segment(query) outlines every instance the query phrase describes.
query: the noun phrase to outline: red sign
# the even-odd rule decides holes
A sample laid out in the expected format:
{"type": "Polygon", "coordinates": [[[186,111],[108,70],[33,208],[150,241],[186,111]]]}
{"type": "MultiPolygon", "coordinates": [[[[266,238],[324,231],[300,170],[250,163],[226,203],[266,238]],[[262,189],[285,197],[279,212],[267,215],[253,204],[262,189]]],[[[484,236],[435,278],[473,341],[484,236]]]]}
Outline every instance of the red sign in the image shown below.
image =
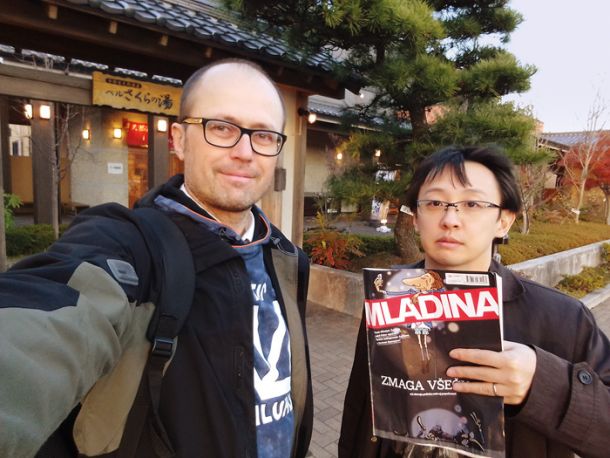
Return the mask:
{"type": "Polygon", "coordinates": [[[124,127],[127,131],[126,140],[128,146],[141,147],[148,148],[148,124],[145,122],[135,122],[127,120],[124,120],[124,127]]]}

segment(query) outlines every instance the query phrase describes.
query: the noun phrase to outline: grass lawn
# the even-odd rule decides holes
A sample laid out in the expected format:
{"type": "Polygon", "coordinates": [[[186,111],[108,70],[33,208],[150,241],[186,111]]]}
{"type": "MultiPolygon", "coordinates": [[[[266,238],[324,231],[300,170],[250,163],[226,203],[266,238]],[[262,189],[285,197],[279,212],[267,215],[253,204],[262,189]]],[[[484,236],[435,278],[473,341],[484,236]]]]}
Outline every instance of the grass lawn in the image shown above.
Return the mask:
{"type": "Polygon", "coordinates": [[[512,264],[554,253],[601,241],[610,239],[610,226],[605,224],[586,222],[576,224],[572,222],[562,224],[534,222],[528,235],[524,235],[514,230],[510,232],[510,240],[508,244],[500,247],[499,250],[504,264],[512,264]]]}

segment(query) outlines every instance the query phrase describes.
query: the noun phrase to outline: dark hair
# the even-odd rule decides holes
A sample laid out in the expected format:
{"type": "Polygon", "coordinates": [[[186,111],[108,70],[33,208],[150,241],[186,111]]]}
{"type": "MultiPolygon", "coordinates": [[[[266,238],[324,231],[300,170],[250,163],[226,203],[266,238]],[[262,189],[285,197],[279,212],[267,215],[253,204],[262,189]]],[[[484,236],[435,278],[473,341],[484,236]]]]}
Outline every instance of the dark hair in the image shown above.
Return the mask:
{"type": "Polygon", "coordinates": [[[274,88],[277,94],[281,104],[283,116],[282,127],[284,127],[286,115],[285,103],[281,93],[272,79],[262,67],[255,63],[244,59],[236,58],[226,58],[211,63],[201,68],[190,76],[183,86],[180,102],[180,120],[190,116],[191,104],[191,94],[194,89],[208,71],[215,67],[226,64],[235,64],[247,67],[256,72],[269,81],[274,88]]]}
{"type": "Polygon", "coordinates": [[[419,192],[423,184],[434,179],[448,167],[462,185],[470,184],[465,172],[464,162],[469,161],[478,163],[489,169],[494,175],[499,185],[501,196],[500,206],[504,209],[517,213],[521,211],[522,201],[518,185],[513,170],[513,164],[503,151],[495,147],[481,147],[477,146],[465,147],[450,146],[436,152],[424,159],[414,172],[412,179],[406,192],[406,203],[414,213],[417,208],[417,201],[419,192]]]}

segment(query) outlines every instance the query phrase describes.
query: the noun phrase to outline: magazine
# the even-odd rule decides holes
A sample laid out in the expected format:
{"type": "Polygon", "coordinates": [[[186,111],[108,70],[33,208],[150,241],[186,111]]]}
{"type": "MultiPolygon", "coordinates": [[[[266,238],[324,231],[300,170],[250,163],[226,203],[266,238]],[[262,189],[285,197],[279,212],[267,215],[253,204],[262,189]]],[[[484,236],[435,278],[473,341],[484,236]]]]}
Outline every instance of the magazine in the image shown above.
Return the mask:
{"type": "Polygon", "coordinates": [[[492,272],[455,272],[425,269],[364,269],[365,304],[374,434],[380,437],[422,445],[447,448],[468,456],[505,457],[503,402],[501,397],[456,393],[452,389],[453,380],[445,374],[450,366],[467,364],[450,358],[448,354],[452,348],[474,348],[498,351],[502,350],[502,329],[501,278],[492,272]]]}

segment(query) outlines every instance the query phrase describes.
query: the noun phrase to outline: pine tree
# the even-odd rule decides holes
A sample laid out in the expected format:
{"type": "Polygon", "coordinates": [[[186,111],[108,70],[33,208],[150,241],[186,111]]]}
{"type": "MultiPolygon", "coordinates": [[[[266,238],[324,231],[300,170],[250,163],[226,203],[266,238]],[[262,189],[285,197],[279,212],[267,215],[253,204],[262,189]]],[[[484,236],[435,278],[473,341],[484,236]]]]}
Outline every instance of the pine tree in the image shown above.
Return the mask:
{"type": "MultiPolygon", "coordinates": [[[[510,132],[510,128],[499,127],[493,132],[488,132],[489,122],[481,116],[483,108],[496,124],[517,125],[523,114],[498,103],[500,97],[508,93],[526,91],[529,87],[529,79],[536,69],[532,66],[520,65],[516,58],[501,47],[522,20],[519,14],[507,7],[508,0],[334,0],[322,1],[288,0],[281,2],[262,0],[224,0],[228,5],[269,33],[278,33],[299,49],[305,60],[310,53],[324,51],[339,57],[335,70],[340,79],[359,75],[363,85],[372,88],[376,96],[369,105],[361,107],[358,114],[363,119],[383,115],[386,123],[379,127],[384,136],[374,135],[364,143],[361,134],[352,134],[344,148],[359,156],[364,164],[379,167],[385,163],[402,169],[402,179],[407,180],[409,172],[421,158],[446,143],[498,143],[515,152],[532,151],[533,142],[520,133],[517,139],[508,135],[494,136],[494,132],[510,132]],[[451,135],[429,124],[429,111],[433,106],[443,106],[440,111],[447,119],[443,125],[463,126],[451,135]],[[372,148],[367,150],[383,149],[383,161],[376,163],[365,157],[364,150],[359,148],[363,143],[372,148]]],[[[411,219],[406,213],[399,212],[395,233],[397,245],[404,260],[411,261],[419,256],[411,219]]],[[[331,179],[331,189],[357,189],[348,180],[355,178],[363,185],[359,199],[363,199],[367,189],[371,198],[387,194],[380,185],[371,186],[371,180],[363,180],[367,167],[362,165],[359,170],[331,179]]]]}

